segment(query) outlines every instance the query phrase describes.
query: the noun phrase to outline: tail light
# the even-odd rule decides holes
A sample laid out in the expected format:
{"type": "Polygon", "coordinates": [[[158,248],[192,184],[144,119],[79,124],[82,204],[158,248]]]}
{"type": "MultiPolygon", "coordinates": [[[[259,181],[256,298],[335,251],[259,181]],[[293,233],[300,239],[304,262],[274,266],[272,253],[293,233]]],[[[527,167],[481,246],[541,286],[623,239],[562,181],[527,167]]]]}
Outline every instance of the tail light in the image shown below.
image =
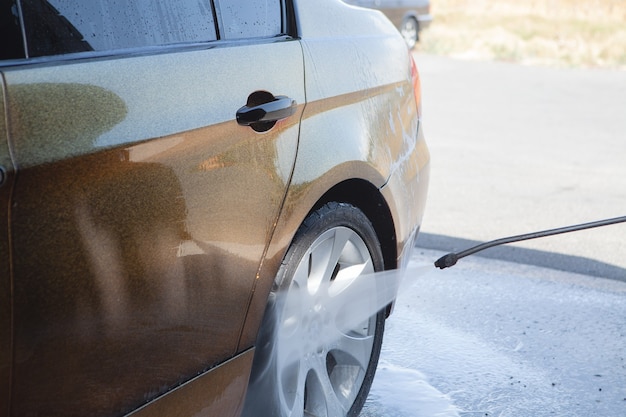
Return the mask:
{"type": "Polygon", "coordinates": [[[421,120],[421,86],[419,74],[413,55],[410,52],[409,54],[411,66],[411,76],[414,94],[416,102],[418,114],[418,116],[421,120]]]}

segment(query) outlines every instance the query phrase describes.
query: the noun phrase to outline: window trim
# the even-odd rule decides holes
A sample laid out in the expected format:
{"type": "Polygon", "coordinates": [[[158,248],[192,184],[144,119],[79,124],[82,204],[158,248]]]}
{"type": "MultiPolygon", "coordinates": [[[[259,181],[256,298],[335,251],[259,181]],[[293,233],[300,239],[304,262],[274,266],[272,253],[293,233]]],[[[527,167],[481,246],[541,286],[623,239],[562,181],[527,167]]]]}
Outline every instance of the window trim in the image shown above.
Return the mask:
{"type": "Polygon", "coordinates": [[[25,30],[25,26],[24,21],[21,0],[16,0],[20,30],[22,38],[23,51],[25,59],[29,59],[29,54],[28,43],[25,30]]]}
{"type": "Polygon", "coordinates": [[[299,39],[297,28],[297,22],[293,0],[280,0],[281,18],[281,33],[275,36],[237,39],[222,39],[222,35],[219,22],[216,13],[215,0],[208,0],[212,8],[217,39],[209,41],[169,44],[171,45],[148,46],[133,48],[124,48],[101,51],[74,52],[64,54],[30,57],[29,54],[23,14],[21,0],[14,0],[18,10],[20,30],[22,38],[23,58],[0,60],[0,68],[16,66],[33,65],[44,65],[55,62],[65,62],[83,60],[131,57],[175,52],[179,52],[226,47],[289,41],[299,39]]]}
{"type": "Polygon", "coordinates": [[[234,40],[222,40],[198,43],[192,43],[134,48],[128,48],[104,51],[89,51],[37,57],[15,59],[0,61],[0,69],[9,67],[22,66],[46,66],[50,64],[67,63],[100,60],[118,59],[157,55],[172,53],[197,51],[240,46],[294,41],[298,39],[287,35],[280,35],[275,37],[234,40]]]}
{"type": "Polygon", "coordinates": [[[301,39],[300,38],[298,30],[297,20],[294,3],[295,0],[282,0],[281,5],[284,9],[283,10],[283,32],[297,39],[301,39]]]}

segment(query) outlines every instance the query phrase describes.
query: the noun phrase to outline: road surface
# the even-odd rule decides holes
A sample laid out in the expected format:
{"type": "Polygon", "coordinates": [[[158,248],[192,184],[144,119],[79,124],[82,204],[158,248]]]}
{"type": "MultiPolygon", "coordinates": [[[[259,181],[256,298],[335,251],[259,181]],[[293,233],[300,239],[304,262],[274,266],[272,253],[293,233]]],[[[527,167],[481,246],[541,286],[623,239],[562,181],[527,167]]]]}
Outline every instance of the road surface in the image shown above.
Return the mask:
{"type": "MultiPolygon", "coordinates": [[[[503,63],[465,61],[415,53],[422,81],[424,127],[432,158],[430,190],[419,245],[448,252],[461,250],[476,243],[503,237],[626,215],[626,71],[539,68],[503,63]]],[[[626,280],[626,224],[531,241],[487,252],[483,255],[598,276],[626,280]]]]}
{"type": "MultiPolygon", "coordinates": [[[[621,417],[626,415],[626,282],[477,257],[462,259],[455,267],[441,271],[433,267],[429,274],[416,277],[401,290],[394,312],[388,321],[379,367],[362,417],[621,417]]],[[[414,256],[414,263],[432,262],[445,253],[418,249],[414,256]]]]}

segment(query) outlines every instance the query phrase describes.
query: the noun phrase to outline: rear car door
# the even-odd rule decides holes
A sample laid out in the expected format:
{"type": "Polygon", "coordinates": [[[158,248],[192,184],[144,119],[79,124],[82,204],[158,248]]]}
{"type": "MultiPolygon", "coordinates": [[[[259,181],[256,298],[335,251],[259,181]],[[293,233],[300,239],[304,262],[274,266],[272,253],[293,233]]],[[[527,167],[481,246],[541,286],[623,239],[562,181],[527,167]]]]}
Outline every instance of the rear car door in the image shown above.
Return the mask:
{"type": "MultiPolygon", "coordinates": [[[[12,415],[115,415],[128,413],[238,355],[240,338],[257,272],[280,210],[296,154],[299,118],[304,102],[302,55],[299,43],[287,34],[288,19],[281,1],[188,0],[173,2],[94,0],[21,0],[10,10],[22,20],[27,48],[25,58],[3,61],[0,68],[6,84],[8,134],[17,172],[10,221],[13,259],[14,351],[11,409],[12,415]],[[235,119],[239,109],[242,123],[259,117],[256,107],[268,101],[279,102],[275,119],[242,127],[235,119]]],[[[213,410],[220,415],[236,414],[238,396],[244,392],[251,355],[241,354],[242,366],[213,380],[206,404],[232,401],[213,410]],[[239,384],[228,392],[234,379],[239,384]]]]}
{"type": "Polygon", "coordinates": [[[4,86],[0,78],[0,405],[0,416],[5,416],[8,410],[10,387],[12,348],[11,315],[11,292],[10,253],[8,221],[9,216],[11,187],[14,178],[11,158],[7,142],[6,119],[4,100],[4,86]]]}

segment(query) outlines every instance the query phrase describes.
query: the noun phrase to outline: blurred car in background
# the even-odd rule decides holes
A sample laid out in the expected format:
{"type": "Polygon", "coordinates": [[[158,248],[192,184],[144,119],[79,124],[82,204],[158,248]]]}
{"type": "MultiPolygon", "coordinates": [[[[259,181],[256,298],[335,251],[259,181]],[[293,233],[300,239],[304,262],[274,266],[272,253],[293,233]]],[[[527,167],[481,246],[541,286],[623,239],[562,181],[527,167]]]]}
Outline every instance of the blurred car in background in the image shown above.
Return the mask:
{"type": "Polygon", "coordinates": [[[433,17],[430,13],[430,0],[345,0],[346,3],[363,7],[381,10],[394,24],[398,28],[405,40],[409,48],[413,48],[419,39],[419,33],[431,23],[433,17]]]}

